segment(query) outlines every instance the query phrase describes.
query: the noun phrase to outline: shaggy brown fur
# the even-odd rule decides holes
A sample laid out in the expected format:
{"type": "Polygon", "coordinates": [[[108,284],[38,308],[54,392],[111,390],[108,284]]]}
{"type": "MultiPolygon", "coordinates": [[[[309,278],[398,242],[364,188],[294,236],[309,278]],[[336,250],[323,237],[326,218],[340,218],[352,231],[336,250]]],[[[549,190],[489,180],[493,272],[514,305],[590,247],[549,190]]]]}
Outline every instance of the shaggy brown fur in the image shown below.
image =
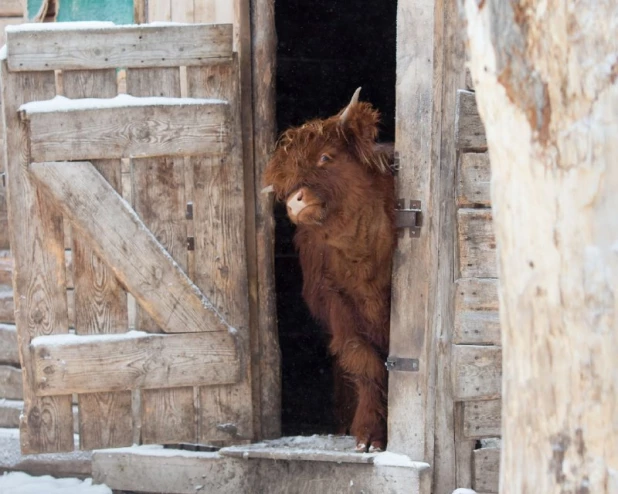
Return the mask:
{"type": "Polygon", "coordinates": [[[344,122],[340,117],[343,112],[324,120],[314,120],[283,133],[265,173],[266,186],[271,184],[278,200],[289,201],[291,197],[302,197],[307,206],[296,216],[289,213],[297,228],[294,241],[299,253],[303,277],[303,296],[311,312],[325,327],[331,336],[330,349],[347,378],[352,382],[356,391],[357,404],[350,431],[357,437],[357,450],[384,449],[386,442],[386,417],[387,375],[384,363],[388,353],[389,331],[391,262],[395,244],[394,213],[395,206],[393,177],[388,165],[388,153],[375,143],[379,113],[366,103],[351,103],[344,122]]]}

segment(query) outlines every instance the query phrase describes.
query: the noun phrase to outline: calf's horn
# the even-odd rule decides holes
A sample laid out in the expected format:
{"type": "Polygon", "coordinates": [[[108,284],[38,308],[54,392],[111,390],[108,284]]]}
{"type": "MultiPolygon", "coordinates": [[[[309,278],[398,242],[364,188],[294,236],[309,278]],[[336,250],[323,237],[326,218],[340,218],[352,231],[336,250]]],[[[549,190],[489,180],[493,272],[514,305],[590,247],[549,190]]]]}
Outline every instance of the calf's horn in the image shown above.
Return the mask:
{"type": "Polygon", "coordinates": [[[268,194],[274,192],[274,188],[273,185],[268,185],[261,190],[261,194],[268,194]]]}
{"type": "Polygon", "coordinates": [[[343,112],[340,117],[340,122],[341,124],[345,124],[350,115],[351,108],[358,103],[359,95],[362,87],[358,87],[354,93],[349,104],[343,112]]]}

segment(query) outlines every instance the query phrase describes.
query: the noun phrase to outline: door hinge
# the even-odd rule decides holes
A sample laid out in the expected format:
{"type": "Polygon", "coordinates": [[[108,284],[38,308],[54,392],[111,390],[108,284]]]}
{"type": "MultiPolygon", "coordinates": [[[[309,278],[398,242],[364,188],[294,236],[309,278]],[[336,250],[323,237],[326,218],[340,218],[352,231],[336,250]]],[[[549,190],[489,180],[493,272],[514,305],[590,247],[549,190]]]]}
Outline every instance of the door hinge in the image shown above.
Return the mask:
{"type": "Polygon", "coordinates": [[[393,157],[393,162],[390,167],[393,174],[393,175],[397,176],[397,175],[400,170],[400,159],[399,152],[395,150],[393,157]]]}
{"type": "Polygon", "coordinates": [[[0,174],[2,182],[2,187],[5,188],[6,186],[6,172],[4,172],[0,174]]]}
{"type": "Polygon", "coordinates": [[[195,240],[193,236],[188,236],[187,239],[187,250],[190,251],[194,251],[195,249],[195,240]]]}
{"type": "Polygon", "coordinates": [[[193,204],[192,202],[188,202],[186,205],[186,219],[188,220],[192,220],[193,218],[193,204]]]}
{"type": "Polygon", "coordinates": [[[419,372],[419,359],[407,358],[392,357],[388,357],[385,363],[385,365],[388,371],[419,372]]]}
{"type": "Polygon", "coordinates": [[[419,238],[422,224],[422,218],[421,201],[417,200],[410,200],[408,209],[406,206],[406,199],[400,199],[397,201],[396,214],[396,229],[409,229],[411,238],[419,238]]]}

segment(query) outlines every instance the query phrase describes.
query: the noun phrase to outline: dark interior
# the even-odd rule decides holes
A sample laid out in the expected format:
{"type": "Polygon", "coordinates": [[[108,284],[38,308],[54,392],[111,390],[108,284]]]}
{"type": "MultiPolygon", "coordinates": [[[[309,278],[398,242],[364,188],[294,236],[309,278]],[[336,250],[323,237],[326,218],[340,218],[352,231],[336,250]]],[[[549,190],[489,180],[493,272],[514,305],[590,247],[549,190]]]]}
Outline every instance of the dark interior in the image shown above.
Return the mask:
{"type": "MultiPolygon", "coordinates": [[[[396,29],[396,0],[373,1],[359,0],[352,2],[340,0],[277,0],[275,5],[278,42],[277,55],[277,124],[279,132],[312,118],[330,116],[346,105],[355,89],[362,85],[361,100],[369,101],[382,112],[381,141],[394,141],[395,119],[396,29]]],[[[325,333],[312,319],[301,297],[302,275],[293,243],[294,226],[287,219],[284,206],[275,207],[276,227],[275,265],[279,335],[282,354],[282,434],[289,435],[336,432],[333,410],[333,387],[331,359],[328,353],[325,333]]]]}

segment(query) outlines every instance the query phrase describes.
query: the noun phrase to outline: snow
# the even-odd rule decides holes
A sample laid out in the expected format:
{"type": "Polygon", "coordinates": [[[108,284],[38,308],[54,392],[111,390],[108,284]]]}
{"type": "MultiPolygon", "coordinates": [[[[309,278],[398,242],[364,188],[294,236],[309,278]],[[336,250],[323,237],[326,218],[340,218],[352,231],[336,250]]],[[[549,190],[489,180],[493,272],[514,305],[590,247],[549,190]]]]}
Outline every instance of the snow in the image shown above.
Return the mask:
{"type": "Polygon", "coordinates": [[[425,463],[412,461],[408,456],[401,454],[392,453],[387,451],[388,452],[377,453],[374,459],[373,464],[377,466],[385,466],[408,467],[423,469],[429,467],[429,465],[425,463]]]}
{"type": "Polygon", "coordinates": [[[167,458],[178,457],[202,458],[209,459],[218,459],[222,457],[216,452],[210,452],[183,450],[179,449],[165,448],[161,445],[134,445],[130,447],[97,450],[96,455],[115,454],[126,454],[146,456],[169,457],[167,458]]]}
{"type": "Polygon", "coordinates": [[[36,337],[32,340],[31,345],[36,346],[40,345],[51,346],[66,345],[101,342],[115,342],[125,340],[148,337],[152,334],[146,332],[133,330],[125,333],[111,334],[88,335],[62,334],[49,335],[36,337]]]}
{"type": "Polygon", "coordinates": [[[6,32],[9,33],[35,31],[46,31],[69,30],[100,29],[116,27],[113,22],[105,21],[82,21],[78,22],[65,22],[43,23],[27,23],[16,25],[10,25],[6,27],[6,32]]]}
{"type": "Polygon", "coordinates": [[[20,106],[19,111],[42,113],[49,112],[65,112],[79,110],[85,110],[150,106],[187,105],[220,104],[227,104],[224,100],[212,99],[187,98],[151,97],[136,97],[126,94],[120,94],[113,98],[94,98],[70,99],[63,96],[57,96],[49,100],[37,101],[26,103],[20,106]]]}
{"type": "Polygon", "coordinates": [[[466,488],[459,488],[455,490],[452,494],[476,494],[476,491],[466,488]]]}
{"type": "Polygon", "coordinates": [[[92,479],[81,480],[73,478],[56,479],[48,475],[39,477],[34,477],[22,472],[6,473],[0,477],[0,494],[112,494],[111,489],[104,485],[92,485],[92,479]]]}
{"type": "Polygon", "coordinates": [[[7,49],[7,45],[5,43],[0,50],[0,60],[6,60],[8,55],[7,49]]]}

